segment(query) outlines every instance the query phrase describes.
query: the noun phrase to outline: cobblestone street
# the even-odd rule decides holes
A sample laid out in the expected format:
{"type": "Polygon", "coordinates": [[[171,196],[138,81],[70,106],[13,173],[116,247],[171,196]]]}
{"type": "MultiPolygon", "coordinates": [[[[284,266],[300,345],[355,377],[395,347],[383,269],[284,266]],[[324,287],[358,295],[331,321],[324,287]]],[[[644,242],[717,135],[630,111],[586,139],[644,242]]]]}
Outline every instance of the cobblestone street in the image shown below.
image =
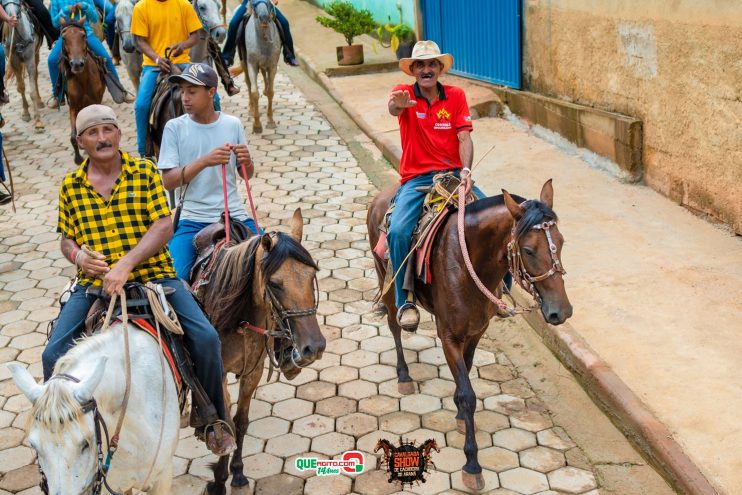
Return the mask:
{"type": "MultiPolygon", "coordinates": [[[[251,487],[233,493],[336,495],[349,493],[386,494],[399,490],[376,465],[375,444],[381,437],[396,443],[402,438],[420,442],[433,437],[441,448],[426,483],[410,488],[413,493],[430,494],[463,492],[460,469],[464,462],[462,435],[455,430],[454,384],[428,316],[417,334],[403,337],[412,376],[419,384],[418,394],[403,397],[397,393],[394,344],[386,324],[369,314],[377,284],[366,236],[366,206],[376,190],[334,129],[283,72],[278,75],[275,101],[277,128],[257,137],[248,134],[248,143],[256,162],[256,177],[252,182],[261,227],[284,229],[296,206],[301,208],[305,219],[304,242],[319,265],[320,303],[318,317],[327,341],[325,356],[290,382],[284,379],[260,386],[250,408],[251,421],[244,447],[245,469],[251,487]],[[295,469],[294,459],[301,456],[331,458],[354,448],[367,454],[364,472],[354,476],[310,476],[295,469]]],[[[46,338],[47,324],[58,312],[57,295],[74,271],[62,257],[56,232],[57,190],[63,174],[73,169],[67,111],[40,110],[48,131],[36,135],[31,124],[20,121],[20,98],[11,87],[11,104],[2,108],[7,124],[2,130],[18,193],[18,213],[13,215],[9,205],[0,208],[0,363],[19,362],[28,366],[34,377],[41,378],[40,358],[46,338]]],[[[499,494],[597,494],[597,477],[581,448],[553,420],[546,406],[495,341],[484,339],[475,357],[472,379],[478,397],[477,434],[487,491],[499,494]]],[[[0,364],[0,493],[40,494],[34,453],[23,441],[29,403],[16,389],[6,366],[0,364]]],[[[173,494],[200,494],[211,474],[208,464],[216,460],[188,429],[183,429],[177,453],[173,494]]],[[[133,106],[113,105],[123,123],[123,149],[134,151],[133,106]]],[[[248,129],[247,99],[241,77],[242,94],[222,101],[224,111],[239,116],[248,129]]],[[[41,70],[42,99],[46,99],[50,87],[45,68],[41,70]]]]}

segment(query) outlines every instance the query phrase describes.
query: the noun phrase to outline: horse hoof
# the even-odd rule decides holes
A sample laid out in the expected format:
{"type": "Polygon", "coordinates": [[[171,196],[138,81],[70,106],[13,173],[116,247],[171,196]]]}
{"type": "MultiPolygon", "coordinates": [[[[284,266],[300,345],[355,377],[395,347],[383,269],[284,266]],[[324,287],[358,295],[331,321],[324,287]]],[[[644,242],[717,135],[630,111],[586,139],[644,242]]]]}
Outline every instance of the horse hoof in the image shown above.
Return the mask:
{"type": "Polygon", "coordinates": [[[269,129],[275,129],[277,127],[275,123],[276,122],[268,122],[266,126],[269,129]]]}
{"type": "MultiPolygon", "coordinates": [[[[457,428],[456,428],[458,432],[464,435],[466,434],[466,430],[465,421],[461,419],[456,419],[457,428]]],[[[475,422],[474,427],[475,433],[478,429],[475,422]]]]}
{"type": "Polygon", "coordinates": [[[41,133],[45,131],[45,126],[44,124],[39,122],[35,124],[34,128],[36,133],[41,133]]]}
{"type": "Polygon", "coordinates": [[[218,486],[215,482],[208,482],[201,495],[226,495],[226,487],[222,486],[218,486]]]}
{"type": "Polygon", "coordinates": [[[31,115],[29,114],[23,114],[22,116],[22,120],[25,122],[27,122],[31,121],[31,115]]]}
{"type": "Polygon", "coordinates": [[[260,127],[253,127],[253,134],[262,134],[263,130],[262,126],[260,127]]]}
{"type": "Polygon", "coordinates": [[[244,487],[248,485],[249,481],[244,475],[243,473],[235,473],[233,476],[231,483],[230,483],[232,487],[244,487]]]}
{"type": "Polygon", "coordinates": [[[485,485],[483,477],[481,473],[475,474],[466,473],[465,471],[462,471],[462,481],[465,486],[470,490],[475,491],[480,491],[484,489],[485,485]]]}
{"type": "Polygon", "coordinates": [[[409,381],[407,382],[398,382],[398,392],[403,395],[410,395],[416,393],[415,381],[409,381]]]}

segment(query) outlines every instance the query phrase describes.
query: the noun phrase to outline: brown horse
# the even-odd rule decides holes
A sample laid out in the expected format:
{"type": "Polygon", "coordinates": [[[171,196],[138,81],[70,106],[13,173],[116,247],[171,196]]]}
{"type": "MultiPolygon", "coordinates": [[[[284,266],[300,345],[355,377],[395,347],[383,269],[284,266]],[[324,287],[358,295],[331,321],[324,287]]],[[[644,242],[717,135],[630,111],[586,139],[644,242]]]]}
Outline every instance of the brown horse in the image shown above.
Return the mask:
{"type": "Polygon", "coordinates": [[[63,46],[61,61],[63,79],[66,83],[66,91],[69,109],[71,132],[71,141],[75,155],[75,163],[80,164],[83,160],[76,141],[76,119],[78,112],[89,105],[101,103],[105,89],[103,75],[100,68],[87,44],[87,35],[82,23],[63,23],[61,34],[63,46]]]}
{"type": "Polygon", "coordinates": [[[165,57],[170,66],[170,73],[161,72],[156,83],[152,101],[149,112],[149,128],[146,143],[146,155],[152,157],[158,157],[164,131],[166,125],[169,120],[179,117],[185,113],[182,102],[180,85],[176,84],[171,84],[168,80],[169,76],[173,74],[179,74],[181,71],[178,67],[170,62],[169,53],[169,48],[165,50],[165,57]]]}
{"type": "MultiPolygon", "coordinates": [[[[220,335],[225,374],[230,371],[239,377],[239,394],[234,422],[237,446],[229,466],[233,475],[231,485],[235,487],[246,486],[248,481],[243,472],[242,449],[244,437],[248,426],[248,414],[251,398],[262,376],[266,356],[291,380],[304,368],[321,357],[326,343],[316,319],[318,299],[316,280],[318,268],[308,252],[301,244],[303,221],[300,210],[296,209],[292,219],[291,233],[270,232],[224,249],[218,254],[203,297],[205,310],[220,335]]],[[[229,456],[223,456],[214,467],[215,480],[209,483],[204,492],[210,495],[225,495],[229,456]]],[[[225,375],[225,403],[230,404],[225,375]]]]}
{"type": "MultiPolygon", "coordinates": [[[[496,311],[494,304],[480,292],[465,267],[459,241],[456,215],[451,215],[444,223],[433,246],[434,253],[430,268],[432,282],[429,286],[417,280],[415,290],[419,304],[436,317],[437,336],[441,339],[445,357],[456,384],[454,400],[458,410],[456,420],[465,436],[464,450],[467,460],[462,472],[463,483],[472,490],[482,490],[484,482],[477,456],[474,420],[476,397],[469,378],[476,347],[496,311]]],[[[525,201],[519,197],[511,197],[505,190],[503,195],[479,200],[466,207],[464,221],[466,242],[474,269],[486,287],[494,294],[508,270],[508,242],[516,239],[525,271],[531,274],[548,273],[560,255],[563,239],[555,223],[557,218],[552,209],[553,190],[550,179],[542,188],[540,200],[525,201]],[[546,231],[538,228],[551,221],[546,231]]],[[[554,325],[562,324],[573,313],[565,290],[560,266],[548,278],[534,277],[535,292],[540,299],[540,307],[545,320],[554,325]]],[[[387,313],[388,323],[396,344],[398,385],[401,394],[414,393],[415,387],[405,362],[394,300],[394,291],[390,290],[381,298],[387,313]]],[[[379,239],[379,226],[398,187],[394,187],[379,193],[371,205],[367,217],[367,225],[372,249],[379,239]]],[[[374,254],[377,275],[382,288],[385,279],[386,263],[374,254]]]]}

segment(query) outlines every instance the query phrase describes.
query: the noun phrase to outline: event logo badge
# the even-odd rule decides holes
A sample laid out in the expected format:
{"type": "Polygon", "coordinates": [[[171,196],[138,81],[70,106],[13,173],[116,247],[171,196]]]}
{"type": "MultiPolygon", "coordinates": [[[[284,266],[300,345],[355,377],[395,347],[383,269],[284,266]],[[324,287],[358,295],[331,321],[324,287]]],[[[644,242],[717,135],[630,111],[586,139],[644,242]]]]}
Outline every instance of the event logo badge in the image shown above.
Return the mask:
{"type": "Polygon", "coordinates": [[[430,454],[432,450],[440,452],[435,440],[429,439],[417,447],[414,441],[402,442],[397,448],[385,439],[380,439],[377,444],[374,453],[383,448],[384,454],[379,467],[385,467],[389,474],[388,483],[397,482],[403,487],[407,484],[412,485],[421,482],[426,483],[425,475],[430,467],[436,468],[430,454]]]}
{"type": "Polygon", "coordinates": [[[338,475],[342,472],[349,473],[359,473],[363,472],[364,466],[364,456],[362,452],[356,451],[348,451],[343,454],[341,459],[320,459],[312,457],[300,457],[295,460],[295,467],[300,472],[314,470],[318,476],[338,475]]]}

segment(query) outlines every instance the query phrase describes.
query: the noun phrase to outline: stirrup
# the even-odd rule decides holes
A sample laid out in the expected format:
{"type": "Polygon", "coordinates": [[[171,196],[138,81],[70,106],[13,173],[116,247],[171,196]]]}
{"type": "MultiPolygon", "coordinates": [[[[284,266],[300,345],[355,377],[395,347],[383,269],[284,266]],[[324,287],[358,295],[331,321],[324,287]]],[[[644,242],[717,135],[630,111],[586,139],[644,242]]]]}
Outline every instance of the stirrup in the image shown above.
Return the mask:
{"type": "Polygon", "coordinates": [[[397,309],[396,320],[399,326],[404,330],[410,332],[415,332],[419,324],[420,317],[420,313],[415,304],[411,302],[407,302],[397,309]],[[403,325],[401,321],[400,322],[400,317],[404,311],[409,309],[415,310],[416,316],[416,322],[412,325],[403,325]]]}

